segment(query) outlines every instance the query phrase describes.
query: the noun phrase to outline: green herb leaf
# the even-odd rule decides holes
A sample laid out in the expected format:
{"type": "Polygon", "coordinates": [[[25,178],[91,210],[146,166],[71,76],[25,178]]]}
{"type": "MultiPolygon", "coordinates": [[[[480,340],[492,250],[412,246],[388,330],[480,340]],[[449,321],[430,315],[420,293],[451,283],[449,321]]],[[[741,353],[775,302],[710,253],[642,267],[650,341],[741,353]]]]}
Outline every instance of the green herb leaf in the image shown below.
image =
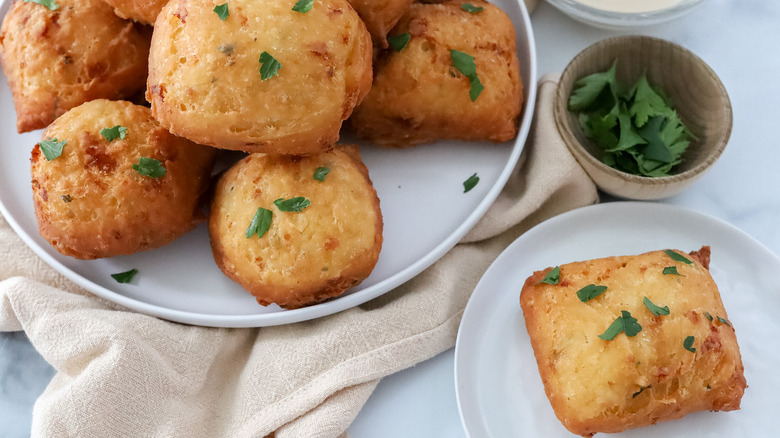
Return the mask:
{"type": "Polygon", "coordinates": [[[411,34],[407,33],[387,37],[387,41],[392,48],[397,52],[400,52],[407,45],[411,38],[411,34]]]}
{"type": "Polygon", "coordinates": [[[213,12],[215,12],[222,21],[224,21],[228,18],[229,14],[229,12],[228,3],[223,3],[225,4],[218,5],[214,7],[213,12]]]}
{"type": "Polygon", "coordinates": [[[577,111],[585,110],[590,108],[596,103],[601,100],[602,94],[607,92],[613,103],[617,101],[616,94],[616,60],[608,71],[601,73],[595,73],[578,80],[575,84],[576,87],[573,92],[569,97],[568,106],[570,110],[577,111]]]}
{"type": "Polygon", "coordinates": [[[324,181],[326,176],[330,171],[331,169],[327,167],[318,167],[315,171],[313,177],[313,179],[320,181],[324,181]]]}
{"type": "Polygon", "coordinates": [[[471,100],[474,102],[484,89],[484,87],[479,79],[476,70],[476,65],[473,57],[463,52],[456,50],[451,50],[451,59],[456,69],[470,80],[471,87],[469,94],[471,100]]]}
{"type": "Polygon", "coordinates": [[[547,273],[545,277],[540,281],[537,284],[545,283],[550,285],[554,285],[558,284],[560,276],[560,270],[559,266],[555,266],[551,271],[547,273]]]}
{"type": "Polygon", "coordinates": [[[689,351],[694,353],[696,352],[696,348],[692,347],[693,343],[695,339],[694,336],[689,336],[685,338],[683,345],[685,349],[689,351]]]}
{"type": "Polygon", "coordinates": [[[261,76],[261,80],[264,81],[272,77],[280,75],[278,72],[282,67],[281,63],[278,61],[271,55],[265,51],[260,55],[259,62],[261,63],[260,72],[261,76]]]}
{"type": "Polygon", "coordinates": [[[303,197],[295,197],[285,200],[282,198],[275,200],[274,203],[279,210],[283,212],[300,212],[304,209],[310,206],[311,202],[303,197]]]}
{"type": "Polygon", "coordinates": [[[114,140],[118,138],[124,141],[126,134],[127,128],[119,125],[117,125],[111,128],[105,128],[101,129],[100,134],[109,142],[114,140]]]}
{"type": "Polygon", "coordinates": [[[630,109],[631,116],[635,118],[636,126],[642,128],[650,117],[663,115],[669,108],[665,101],[649,84],[644,74],[635,85],[635,92],[633,102],[630,109]]]}
{"type": "Polygon", "coordinates": [[[66,141],[59,142],[57,138],[50,140],[43,140],[39,142],[39,146],[45,157],[47,161],[50,161],[57,158],[62,154],[64,145],[68,142],[66,141]]]}
{"type": "Polygon", "coordinates": [[[39,4],[44,6],[48,9],[52,11],[57,10],[59,7],[58,3],[54,0],[24,0],[24,2],[29,2],[39,4]]]}
{"type": "Polygon", "coordinates": [[[660,307],[654,304],[651,300],[644,296],[643,301],[645,306],[652,314],[656,316],[665,315],[669,315],[670,313],[668,306],[660,307]]]}
{"type": "Polygon", "coordinates": [[[708,312],[705,312],[703,313],[706,319],[707,318],[711,323],[713,320],[713,319],[712,315],[708,312]]]}
{"type": "Polygon", "coordinates": [[[676,252],[671,250],[664,250],[664,251],[669,257],[678,262],[681,262],[687,264],[692,264],[692,261],[676,252]]]}
{"type": "Polygon", "coordinates": [[[148,176],[154,178],[159,178],[163,177],[166,173],[166,169],[159,160],[151,158],[145,157],[139,157],[139,164],[133,164],[132,167],[135,171],[141,175],[148,176]]]}
{"type": "Polygon", "coordinates": [[[258,238],[262,238],[269,229],[271,224],[273,215],[272,211],[259,206],[249,225],[245,232],[246,239],[250,238],[257,233],[258,238]]]}
{"type": "Polygon", "coordinates": [[[478,183],[479,182],[479,178],[475,172],[473,175],[463,182],[464,189],[464,193],[468,192],[474,188],[478,183]]]}
{"type": "Polygon", "coordinates": [[[677,271],[677,267],[675,266],[671,266],[663,268],[663,274],[666,275],[682,275],[677,271]]]}
{"type": "Polygon", "coordinates": [[[298,0],[294,6],[293,5],[292,11],[298,12],[301,13],[305,13],[311,10],[313,6],[314,0],[298,0]]]}
{"type": "Polygon", "coordinates": [[[477,75],[474,75],[470,80],[471,87],[469,91],[469,96],[472,102],[476,101],[476,100],[484,89],[484,87],[477,75]]]}
{"type": "Polygon", "coordinates": [[[483,10],[485,8],[481,7],[476,7],[473,5],[469,3],[463,3],[461,6],[462,9],[470,13],[474,14],[479,12],[483,10]]]}
{"type": "Polygon", "coordinates": [[[580,289],[577,293],[578,298],[583,302],[586,302],[600,295],[607,290],[607,286],[596,285],[594,284],[590,284],[580,289]]]}
{"type": "Polygon", "coordinates": [[[639,135],[646,141],[646,145],[640,149],[645,159],[657,161],[664,163],[671,163],[675,158],[670,151],[667,145],[661,140],[661,126],[665,119],[661,116],[657,116],[651,118],[643,127],[639,129],[639,135]]]}
{"type": "Polygon", "coordinates": [[[620,104],[618,112],[618,117],[620,132],[619,141],[616,147],[606,150],[612,152],[619,150],[626,150],[638,145],[647,143],[647,141],[638,133],[631,120],[631,117],[624,105],[620,104]]]}
{"type": "Polygon", "coordinates": [[[130,283],[135,275],[138,273],[138,269],[132,269],[127,271],[110,275],[110,276],[120,283],[130,283]]]}
{"type": "Polygon", "coordinates": [[[726,326],[732,327],[730,322],[727,320],[719,316],[716,316],[717,320],[724,324],[728,325],[726,326]]]}
{"type": "Polygon", "coordinates": [[[619,333],[624,332],[629,337],[636,336],[642,329],[641,325],[638,324],[636,319],[631,316],[630,312],[626,311],[621,311],[621,315],[613,322],[603,334],[599,335],[599,338],[606,340],[613,340],[619,333]]]}

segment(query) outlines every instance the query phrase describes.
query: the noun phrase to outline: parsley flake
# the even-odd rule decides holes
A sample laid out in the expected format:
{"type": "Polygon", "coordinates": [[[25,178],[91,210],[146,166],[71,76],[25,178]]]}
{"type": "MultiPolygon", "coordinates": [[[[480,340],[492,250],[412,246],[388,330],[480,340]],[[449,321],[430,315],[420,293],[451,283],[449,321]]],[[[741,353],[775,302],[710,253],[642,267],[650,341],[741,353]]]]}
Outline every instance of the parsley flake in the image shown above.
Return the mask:
{"type": "Polygon", "coordinates": [[[600,339],[611,341],[621,332],[625,332],[626,336],[631,337],[636,336],[643,328],[637,323],[637,319],[632,317],[629,311],[621,311],[621,315],[610,325],[604,333],[598,336],[600,339]]]}
{"type": "Polygon", "coordinates": [[[223,3],[225,4],[218,5],[214,7],[213,12],[215,12],[222,21],[224,21],[228,18],[229,14],[229,12],[228,3],[223,3]]]}
{"type": "Polygon", "coordinates": [[[318,167],[315,171],[313,177],[315,180],[323,182],[324,181],[326,176],[331,170],[330,168],[326,167],[318,167]]]}
{"type": "Polygon", "coordinates": [[[456,50],[451,50],[451,59],[456,69],[470,80],[471,87],[469,93],[471,101],[474,102],[484,89],[484,87],[479,79],[476,70],[476,65],[473,57],[463,52],[456,50]]]}
{"type": "Polygon", "coordinates": [[[67,195],[61,195],[61,200],[65,203],[69,203],[73,200],[71,195],[65,194],[67,195]]]}
{"type": "Polygon", "coordinates": [[[480,178],[478,177],[476,173],[475,173],[463,182],[464,190],[465,191],[462,193],[466,193],[473,189],[478,183],[480,178]]]}
{"type": "Polygon", "coordinates": [[[724,324],[725,324],[730,327],[732,327],[729,321],[719,316],[716,316],[717,320],[724,324]]]}
{"type": "Polygon", "coordinates": [[[713,320],[713,319],[712,315],[708,312],[704,312],[703,315],[704,313],[705,319],[706,317],[708,321],[712,322],[713,320]]]}
{"type": "Polygon", "coordinates": [[[269,229],[271,224],[273,215],[272,211],[259,206],[249,225],[245,232],[246,239],[250,238],[257,233],[258,238],[263,237],[269,229]]]}
{"type": "Polygon", "coordinates": [[[558,284],[560,276],[560,270],[559,266],[557,266],[545,275],[546,276],[540,281],[537,284],[545,283],[550,285],[554,285],[558,284]]]}
{"type": "Polygon", "coordinates": [[[607,286],[596,285],[594,284],[589,284],[578,291],[577,295],[581,302],[586,302],[600,295],[607,290],[607,286]]]}
{"type": "Polygon", "coordinates": [[[300,212],[309,206],[310,206],[311,202],[303,197],[295,197],[285,200],[282,198],[276,199],[273,203],[280,211],[285,212],[300,212]]]}
{"type": "Polygon", "coordinates": [[[118,138],[124,141],[126,134],[127,128],[119,125],[117,125],[111,128],[105,128],[101,129],[100,134],[109,142],[114,140],[118,138]]]}
{"type": "Polygon", "coordinates": [[[259,60],[261,66],[260,68],[261,80],[264,81],[272,77],[280,75],[278,72],[282,67],[281,63],[278,61],[271,55],[265,51],[260,55],[259,60]]]}
{"type": "Polygon", "coordinates": [[[54,0],[24,0],[24,2],[29,2],[39,4],[44,6],[48,9],[52,11],[57,10],[59,7],[58,3],[54,0]]]}
{"type": "Polygon", "coordinates": [[[50,140],[43,140],[39,142],[39,146],[45,157],[47,161],[51,161],[57,158],[62,154],[64,145],[68,142],[66,141],[59,142],[57,138],[50,140]]]}
{"type": "Polygon", "coordinates": [[[141,175],[148,176],[154,178],[159,178],[163,177],[166,173],[166,169],[159,160],[151,158],[145,157],[139,157],[139,164],[133,164],[132,167],[135,171],[141,175]]]}
{"type": "Polygon", "coordinates": [[[643,297],[643,302],[645,306],[652,314],[656,316],[665,315],[669,315],[670,313],[668,306],[660,307],[654,304],[651,300],[646,297],[643,297]]]}
{"type": "Polygon", "coordinates": [[[407,45],[411,38],[411,34],[407,33],[387,37],[387,41],[392,48],[397,52],[400,52],[407,45]]]}
{"type": "Polygon", "coordinates": [[[695,353],[696,352],[696,348],[692,347],[695,339],[694,336],[689,336],[685,338],[683,345],[685,349],[693,353],[695,353]]]}
{"type": "Polygon", "coordinates": [[[135,275],[138,273],[138,269],[132,269],[127,271],[115,274],[111,274],[111,277],[115,279],[119,283],[130,283],[135,275]]]}
{"type": "Polygon", "coordinates": [[[682,275],[677,271],[677,267],[675,266],[671,266],[663,268],[663,271],[662,271],[664,275],[682,275]]]}
{"type": "Polygon", "coordinates": [[[477,7],[469,3],[464,3],[461,5],[461,9],[470,13],[474,14],[479,12],[483,10],[485,8],[481,7],[477,7]]]}
{"type": "Polygon", "coordinates": [[[664,250],[664,254],[665,252],[669,257],[678,262],[681,262],[687,264],[692,264],[692,261],[676,252],[671,250],[664,250]]]}
{"type": "Polygon", "coordinates": [[[294,6],[293,5],[292,11],[298,12],[301,13],[305,13],[311,10],[313,6],[314,0],[298,0],[294,6]]]}

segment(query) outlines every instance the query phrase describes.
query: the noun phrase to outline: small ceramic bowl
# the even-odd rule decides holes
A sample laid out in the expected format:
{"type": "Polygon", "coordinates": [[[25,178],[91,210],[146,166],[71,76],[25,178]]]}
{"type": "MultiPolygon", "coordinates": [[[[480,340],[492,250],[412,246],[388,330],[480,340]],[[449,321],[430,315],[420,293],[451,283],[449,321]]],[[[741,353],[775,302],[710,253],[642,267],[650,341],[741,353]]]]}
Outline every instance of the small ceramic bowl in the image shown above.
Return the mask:
{"type": "Polygon", "coordinates": [[[574,58],[563,71],[557,89],[554,106],[554,116],[557,128],[570,151],[601,190],[619,197],[638,200],[648,200],[664,198],[678,193],[701,177],[719,158],[726,146],[732,129],[732,108],[726,89],[709,66],[689,50],[668,41],[644,36],[621,36],[603,40],[585,49],[574,58]],[[576,81],[590,74],[607,71],[617,59],[616,75],[619,82],[632,84],[645,73],[650,84],[660,86],[672,102],[681,120],[695,137],[683,155],[683,162],[674,167],[670,176],[648,177],[629,174],[608,166],[601,161],[603,150],[585,135],[579,124],[577,113],[568,110],[567,103],[576,81]]]}
{"type": "Polygon", "coordinates": [[[633,0],[619,2],[615,0],[600,2],[606,6],[598,7],[599,3],[593,0],[547,0],[550,4],[576,20],[597,27],[616,30],[622,30],[653,25],[679,18],[689,12],[696,6],[700,4],[703,0],[668,0],[660,2],[652,0],[637,1],[633,0]],[[609,4],[613,4],[615,9],[610,10],[609,4]],[[632,5],[627,10],[626,5],[632,5]]]}

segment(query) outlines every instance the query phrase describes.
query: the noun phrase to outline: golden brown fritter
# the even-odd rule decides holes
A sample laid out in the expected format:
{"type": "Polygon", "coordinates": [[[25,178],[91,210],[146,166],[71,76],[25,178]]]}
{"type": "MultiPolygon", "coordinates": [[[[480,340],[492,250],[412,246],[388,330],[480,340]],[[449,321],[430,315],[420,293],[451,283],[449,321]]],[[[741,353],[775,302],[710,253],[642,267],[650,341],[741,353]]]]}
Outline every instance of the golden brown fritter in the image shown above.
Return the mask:
{"type": "Polygon", "coordinates": [[[371,92],[356,110],[349,122],[359,136],[381,145],[403,147],[432,142],[439,139],[482,140],[501,142],[515,138],[523,96],[515,42],[515,31],[509,18],[498,8],[481,0],[472,3],[485,9],[473,14],[462,9],[460,0],[440,4],[413,4],[392,32],[390,37],[409,33],[411,38],[400,52],[390,49],[380,55],[371,92]],[[453,63],[451,50],[456,50],[473,57],[477,75],[484,89],[473,102],[470,96],[471,82],[453,63]]]}
{"type": "Polygon", "coordinates": [[[387,34],[398,22],[403,15],[413,2],[413,0],[348,0],[355,9],[364,22],[375,44],[379,45],[382,47],[388,47],[386,39],[387,34]]]}
{"type": "Polygon", "coordinates": [[[198,212],[200,197],[207,189],[214,150],[188,141],[170,134],[153,119],[148,108],[125,102],[99,99],[88,102],[69,111],[60,117],[44,131],[42,140],[65,141],[61,156],[47,161],[40,142],[32,151],[32,184],[35,210],[41,236],[63,254],[82,259],[92,259],[133,253],[165,245],[195,227],[204,217],[198,212]],[[159,160],[165,169],[164,177],[154,177],[141,174],[132,167],[141,161],[141,157],[159,160]],[[109,141],[100,131],[118,126],[126,128],[125,137],[109,141]]]}
{"type": "Polygon", "coordinates": [[[367,278],[376,264],[381,247],[383,223],[378,199],[356,147],[340,146],[329,152],[305,157],[253,154],[242,160],[223,175],[216,188],[209,220],[209,228],[215,261],[226,275],[239,283],[263,305],[275,303],[284,308],[290,309],[314,304],[338,295],[367,278]],[[263,231],[247,236],[247,231],[259,208],[270,210],[271,218],[270,226],[262,236],[263,231]],[[311,204],[299,211],[283,211],[273,201],[303,197],[311,204]],[[313,177],[318,168],[330,169],[322,182],[313,177]]]}
{"type": "Polygon", "coordinates": [[[102,0],[114,8],[115,14],[122,18],[130,19],[143,24],[153,25],[157,16],[167,2],[167,0],[102,0]]]}
{"type": "Polygon", "coordinates": [[[599,432],[611,433],[679,418],[689,413],[703,410],[726,411],[738,409],[746,384],[743,365],[735,333],[721,301],[719,292],[708,270],[709,246],[690,254],[674,251],[689,260],[690,264],[674,260],[664,251],[656,251],[634,256],[611,257],[561,265],[558,284],[539,283],[553,268],[537,272],[526,280],[520,300],[537,363],[547,395],[557,416],[566,428],[573,433],[586,436],[599,432]],[[603,339],[608,329],[624,311],[641,327],[618,333],[611,341],[603,339]],[[606,286],[606,290],[591,298],[577,293],[587,285],[606,286]],[[665,308],[668,312],[652,311],[652,305],[665,308]]]}
{"type": "Polygon", "coordinates": [[[354,9],[344,0],[317,0],[310,11],[303,13],[290,10],[296,2],[288,0],[237,0],[228,3],[229,14],[223,22],[212,9],[222,0],[172,0],[162,11],[156,23],[151,52],[147,99],[151,102],[153,115],[173,133],[215,147],[265,153],[307,155],[327,150],[337,141],[341,124],[370,89],[372,52],[370,36],[354,9]],[[269,56],[281,64],[276,76],[269,74],[264,81],[262,71],[272,64],[269,56]]]}
{"type": "Polygon", "coordinates": [[[9,81],[17,114],[17,129],[20,133],[45,127],[68,110],[87,101],[100,98],[123,99],[144,88],[151,35],[151,28],[118,18],[103,0],[57,0],[59,7],[53,11],[40,4],[18,1],[14,2],[4,19],[0,33],[0,43],[2,64],[9,81]]]}

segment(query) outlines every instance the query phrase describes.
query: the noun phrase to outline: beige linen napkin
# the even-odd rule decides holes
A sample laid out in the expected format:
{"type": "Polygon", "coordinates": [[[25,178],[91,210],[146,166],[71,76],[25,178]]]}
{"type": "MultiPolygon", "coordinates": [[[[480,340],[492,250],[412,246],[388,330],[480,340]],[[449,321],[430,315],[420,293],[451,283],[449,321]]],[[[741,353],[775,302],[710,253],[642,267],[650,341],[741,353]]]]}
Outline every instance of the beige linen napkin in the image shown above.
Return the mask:
{"type": "Polygon", "coordinates": [[[489,212],[465,240],[427,270],[399,288],[361,306],[328,317],[290,325],[253,329],[222,329],[187,326],[128,311],[85,292],[49,268],[25,246],[1,219],[0,229],[0,331],[25,331],[33,345],[58,372],[34,406],[32,435],[38,437],[264,437],[275,432],[276,437],[336,437],[345,431],[382,377],[411,366],[453,346],[462,312],[476,283],[492,261],[518,235],[536,223],[564,211],[597,202],[597,190],[561,142],[555,129],[551,108],[556,76],[541,79],[535,124],[519,164],[507,186],[489,212]]]}

